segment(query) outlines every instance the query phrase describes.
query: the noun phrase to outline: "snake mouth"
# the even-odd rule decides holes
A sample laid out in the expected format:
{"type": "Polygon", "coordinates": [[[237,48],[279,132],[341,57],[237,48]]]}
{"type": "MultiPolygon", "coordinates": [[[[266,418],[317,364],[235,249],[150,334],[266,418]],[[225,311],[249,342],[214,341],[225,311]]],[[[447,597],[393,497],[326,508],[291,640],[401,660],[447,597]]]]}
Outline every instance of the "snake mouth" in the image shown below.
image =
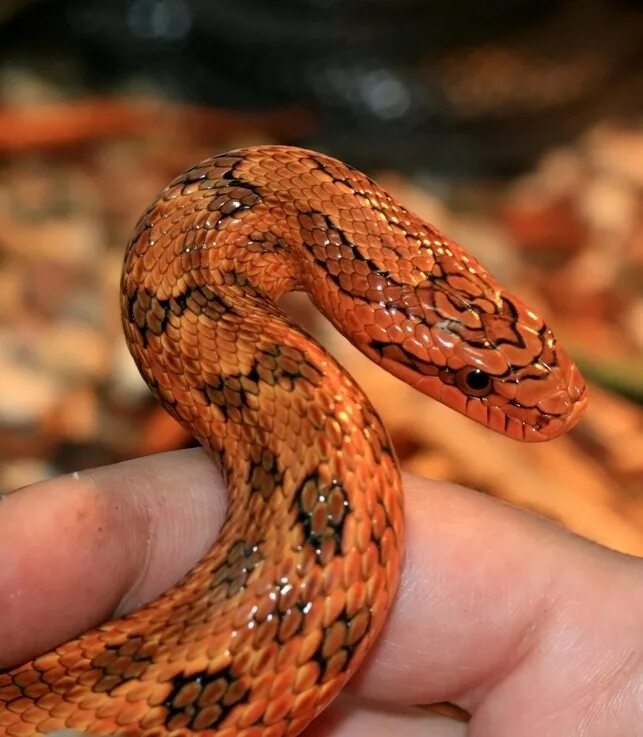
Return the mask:
{"type": "Polygon", "coordinates": [[[569,361],[568,370],[568,377],[566,391],[568,399],[570,403],[570,409],[565,417],[562,432],[565,432],[575,426],[581,418],[586,408],[588,400],[588,395],[587,386],[579,369],[573,362],[569,361]]]}
{"type": "MultiPolygon", "coordinates": [[[[550,440],[558,437],[566,433],[576,425],[584,414],[587,403],[587,391],[585,390],[582,396],[573,402],[570,410],[565,417],[547,416],[543,417],[547,420],[540,432],[541,438],[533,438],[534,439],[550,440]]],[[[531,439],[526,437],[526,441],[531,439]]]]}
{"type": "Polygon", "coordinates": [[[565,430],[570,429],[576,425],[584,413],[588,402],[588,392],[587,387],[579,370],[574,363],[570,374],[570,379],[568,387],[568,391],[572,404],[571,410],[567,418],[565,425],[565,430]]]}
{"type": "Polygon", "coordinates": [[[584,413],[588,402],[588,392],[586,387],[583,387],[582,393],[580,395],[574,402],[572,409],[567,421],[565,430],[570,429],[576,425],[584,413]]]}
{"type": "MultiPolygon", "coordinates": [[[[534,442],[547,441],[558,437],[566,433],[576,425],[584,414],[588,401],[588,395],[587,388],[576,366],[572,364],[572,368],[567,388],[558,393],[558,396],[564,395],[565,412],[548,412],[541,409],[542,413],[541,417],[535,425],[523,424],[522,435],[516,439],[534,442]]],[[[545,399],[539,406],[546,406],[549,400],[545,399]]]]}
{"type": "Polygon", "coordinates": [[[551,388],[534,405],[541,415],[531,427],[527,424],[524,428],[524,441],[544,441],[556,438],[564,434],[576,425],[583,415],[587,405],[588,395],[586,383],[580,371],[563,348],[558,345],[556,352],[556,364],[552,367],[548,367],[550,372],[548,377],[543,381],[551,388]]]}

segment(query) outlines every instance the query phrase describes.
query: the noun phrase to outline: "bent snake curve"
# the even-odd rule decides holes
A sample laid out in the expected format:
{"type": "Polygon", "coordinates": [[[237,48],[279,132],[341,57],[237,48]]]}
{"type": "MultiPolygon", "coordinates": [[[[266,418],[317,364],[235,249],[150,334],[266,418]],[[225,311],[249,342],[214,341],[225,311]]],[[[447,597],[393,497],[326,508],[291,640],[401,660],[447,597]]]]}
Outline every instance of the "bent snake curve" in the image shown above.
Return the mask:
{"type": "Polygon", "coordinates": [[[277,299],[288,290],[305,290],[322,313],[366,355],[414,387],[510,437],[533,442],[559,436],[577,421],[587,400],[583,379],[542,319],[498,285],[484,268],[455,243],[406,209],[365,175],[327,156],[297,148],[269,146],[234,151],[205,160],[175,179],[141,217],[128,247],[122,277],[122,315],[127,342],[140,371],[165,408],[191,431],[223,471],[229,490],[229,511],[220,537],[205,557],[180,583],[152,603],[119,620],[109,622],[0,677],[0,736],[24,737],[66,727],[98,735],[268,737],[298,734],[332,699],[361,662],[381,628],[396,591],[403,547],[403,512],[400,476],[389,437],[368,400],[344,370],[278,308],[277,299]]]}

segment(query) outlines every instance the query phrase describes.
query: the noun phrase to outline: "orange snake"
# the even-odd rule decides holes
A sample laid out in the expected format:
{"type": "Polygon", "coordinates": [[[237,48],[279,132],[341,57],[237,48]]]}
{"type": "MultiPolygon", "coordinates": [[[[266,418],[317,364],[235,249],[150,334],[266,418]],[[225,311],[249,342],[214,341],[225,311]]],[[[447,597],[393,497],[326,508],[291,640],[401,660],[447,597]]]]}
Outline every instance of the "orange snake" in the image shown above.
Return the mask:
{"type": "Polygon", "coordinates": [[[122,313],[127,342],[140,371],[166,409],[191,431],[222,469],[231,499],[220,539],[180,583],[152,603],[119,620],[109,622],[0,677],[0,736],[24,737],[66,727],[101,735],[259,737],[295,736],[330,702],[361,662],[381,628],[396,591],[403,549],[403,511],[400,475],[388,435],[368,400],[344,370],[277,307],[277,299],[288,290],[305,290],[322,313],[368,357],[424,393],[513,438],[534,441],[556,437],[576,423],[587,400],[583,379],[542,319],[498,285],[472,256],[405,208],[361,172],[324,155],[279,145],[237,150],[205,160],[175,179],[141,217],[127,250],[122,279],[122,313]]]}

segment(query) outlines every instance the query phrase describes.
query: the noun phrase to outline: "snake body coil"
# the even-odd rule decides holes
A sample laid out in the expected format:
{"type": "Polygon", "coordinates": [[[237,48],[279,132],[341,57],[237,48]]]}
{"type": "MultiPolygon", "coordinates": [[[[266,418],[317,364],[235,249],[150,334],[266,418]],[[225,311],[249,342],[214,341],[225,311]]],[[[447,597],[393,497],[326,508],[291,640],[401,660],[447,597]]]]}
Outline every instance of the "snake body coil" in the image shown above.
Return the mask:
{"type": "Polygon", "coordinates": [[[126,253],[122,282],[122,313],[127,342],[141,373],[167,410],[189,429],[223,470],[230,496],[228,515],[220,537],[205,558],[176,586],[154,602],[120,620],[109,622],[0,677],[0,737],[25,737],[67,727],[96,734],[135,737],[188,737],[195,733],[225,737],[277,737],[297,734],[325,707],[359,665],[382,626],[397,587],[403,544],[403,512],[400,477],[387,432],[367,399],[339,364],[277,308],[276,300],[288,290],[305,290],[324,315],[370,358],[415,387],[496,430],[522,440],[540,440],[559,435],[576,422],[586,401],[583,380],[542,320],[504,290],[470,255],[402,206],[366,176],[327,156],[295,148],[276,146],[240,150],[206,160],[175,179],[141,217],[126,253]]]}

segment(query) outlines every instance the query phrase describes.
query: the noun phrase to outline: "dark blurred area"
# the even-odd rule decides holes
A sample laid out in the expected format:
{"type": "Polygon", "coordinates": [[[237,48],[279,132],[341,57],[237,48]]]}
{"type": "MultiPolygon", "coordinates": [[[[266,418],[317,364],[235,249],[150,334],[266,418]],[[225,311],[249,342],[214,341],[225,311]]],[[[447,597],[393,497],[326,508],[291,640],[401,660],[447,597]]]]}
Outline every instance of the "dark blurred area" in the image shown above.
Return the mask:
{"type": "Polygon", "coordinates": [[[621,550],[643,554],[643,12],[635,0],[489,0],[485,2],[434,0],[285,0],[269,3],[252,0],[12,0],[0,8],[0,493],[49,476],[192,444],[190,437],[154,401],[135,369],[122,338],[118,305],[119,279],[124,246],[141,211],[173,176],[207,155],[242,146],[277,142],[322,150],[366,171],[411,209],[463,244],[505,284],[544,312],[591,382],[588,415],[568,437],[540,446],[524,446],[491,433],[420,395],[382,372],[342,341],[303,299],[290,300],[289,309],[350,369],[382,414],[404,467],[413,472],[456,481],[543,513],[586,536],[621,550]]]}
{"type": "Polygon", "coordinates": [[[302,105],[314,112],[316,124],[296,138],[304,145],[326,149],[361,166],[382,166],[460,175],[516,172],[531,163],[545,148],[569,139],[598,117],[638,115],[643,97],[643,28],[639,4],[631,1],[474,0],[286,0],[281,2],[182,0],[35,0],[13,4],[13,15],[5,20],[0,39],[3,62],[43,76],[60,88],[75,91],[145,92],[228,109],[262,111],[302,105]]]}

